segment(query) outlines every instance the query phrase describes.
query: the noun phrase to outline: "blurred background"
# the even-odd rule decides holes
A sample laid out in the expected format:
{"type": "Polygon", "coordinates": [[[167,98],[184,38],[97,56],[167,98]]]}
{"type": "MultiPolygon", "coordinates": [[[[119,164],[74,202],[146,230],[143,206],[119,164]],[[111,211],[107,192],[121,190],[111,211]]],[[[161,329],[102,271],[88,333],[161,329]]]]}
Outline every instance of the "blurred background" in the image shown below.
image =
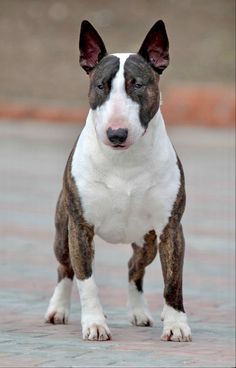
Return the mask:
{"type": "MultiPolygon", "coordinates": [[[[78,62],[78,40],[81,21],[86,18],[95,26],[105,42],[108,52],[137,52],[147,32],[159,18],[165,21],[170,42],[171,63],[163,75],[161,82],[166,118],[169,123],[193,123],[224,126],[233,125],[234,121],[235,44],[235,0],[229,0],[99,0],[0,0],[0,36],[1,46],[0,69],[0,114],[18,115],[12,107],[48,107],[53,108],[59,120],[68,108],[76,113],[67,116],[73,120],[83,120],[88,107],[87,97],[88,79],[78,62]]],[[[32,110],[28,114],[33,114],[32,110]]]]}

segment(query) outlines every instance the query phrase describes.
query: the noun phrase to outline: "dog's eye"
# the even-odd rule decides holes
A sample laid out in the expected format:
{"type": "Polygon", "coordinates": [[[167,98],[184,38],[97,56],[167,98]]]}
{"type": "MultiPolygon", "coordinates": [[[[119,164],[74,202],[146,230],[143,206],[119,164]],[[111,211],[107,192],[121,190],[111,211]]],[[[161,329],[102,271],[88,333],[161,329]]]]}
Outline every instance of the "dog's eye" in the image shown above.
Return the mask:
{"type": "Polygon", "coordinates": [[[141,83],[135,83],[134,87],[135,85],[135,89],[139,89],[143,87],[143,84],[141,83]]]}
{"type": "Polygon", "coordinates": [[[97,87],[99,90],[103,90],[104,89],[104,85],[101,83],[100,82],[97,86],[97,87]]]}

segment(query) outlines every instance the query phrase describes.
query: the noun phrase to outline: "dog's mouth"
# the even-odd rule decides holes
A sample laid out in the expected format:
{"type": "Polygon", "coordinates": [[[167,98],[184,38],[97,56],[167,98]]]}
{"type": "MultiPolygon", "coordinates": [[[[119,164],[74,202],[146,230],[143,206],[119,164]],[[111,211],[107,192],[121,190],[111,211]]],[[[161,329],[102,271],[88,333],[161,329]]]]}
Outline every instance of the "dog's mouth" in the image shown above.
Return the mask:
{"type": "Polygon", "coordinates": [[[105,142],[103,141],[104,144],[113,150],[119,151],[123,151],[128,149],[133,144],[132,142],[127,140],[126,142],[120,143],[112,143],[107,140],[105,142]]]}
{"type": "Polygon", "coordinates": [[[121,149],[125,148],[125,145],[119,144],[117,144],[113,146],[115,149],[120,149],[121,147],[121,149]]]}
{"type": "Polygon", "coordinates": [[[115,150],[125,150],[129,148],[129,145],[115,144],[116,145],[111,145],[111,148],[115,150]]]}

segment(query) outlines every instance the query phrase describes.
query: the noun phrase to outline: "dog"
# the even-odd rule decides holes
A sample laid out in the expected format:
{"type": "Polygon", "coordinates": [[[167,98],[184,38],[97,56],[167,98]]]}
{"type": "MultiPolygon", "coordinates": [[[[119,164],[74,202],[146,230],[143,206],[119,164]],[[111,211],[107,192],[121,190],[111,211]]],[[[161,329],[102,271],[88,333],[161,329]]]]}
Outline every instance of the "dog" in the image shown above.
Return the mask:
{"type": "Polygon", "coordinates": [[[160,98],[159,83],[160,76],[169,63],[169,43],[164,22],[160,20],[151,28],[137,53],[126,53],[108,54],[103,41],[97,31],[88,21],[84,20],[81,25],[79,46],[80,50],[80,64],[89,76],[90,81],[89,96],[90,110],[84,127],[70,155],[64,172],[63,187],[58,199],[55,218],[56,231],[54,249],[58,263],[58,281],[45,316],[46,322],[57,324],[67,324],[69,315],[72,285],[74,274],[80,295],[82,335],[84,340],[110,340],[111,334],[99,298],[93,272],[94,244],[93,239],[95,234],[110,243],[131,243],[134,252],[128,264],[128,290],[130,315],[132,324],[138,326],[152,326],[153,322],[143,292],[143,281],[145,269],[154,259],[159,249],[164,281],[164,305],[161,317],[163,322],[163,332],[161,339],[165,341],[191,341],[191,332],[183,305],[182,286],[182,276],[185,244],[181,221],[185,206],[184,172],[181,163],[168,137],[160,108],[160,98]]]}

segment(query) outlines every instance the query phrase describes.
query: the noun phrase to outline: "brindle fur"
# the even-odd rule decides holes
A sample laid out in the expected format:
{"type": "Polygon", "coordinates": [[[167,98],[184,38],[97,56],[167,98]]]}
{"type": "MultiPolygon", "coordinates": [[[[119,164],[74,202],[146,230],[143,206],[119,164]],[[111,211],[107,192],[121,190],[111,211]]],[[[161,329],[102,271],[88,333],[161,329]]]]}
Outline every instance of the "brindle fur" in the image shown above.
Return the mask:
{"type": "Polygon", "coordinates": [[[90,81],[89,96],[88,94],[90,106],[94,111],[98,106],[100,106],[109,98],[111,87],[112,81],[116,74],[119,68],[120,62],[118,57],[111,55],[104,57],[98,65],[89,73],[90,81]],[[100,88],[97,87],[100,86],[100,88]]]}
{"type": "Polygon", "coordinates": [[[184,312],[182,289],[182,277],[184,254],[185,244],[182,226],[180,222],[185,208],[185,181],[182,166],[180,161],[178,158],[178,165],[181,177],[179,191],[175,203],[173,207],[171,216],[160,238],[159,250],[165,287],[164,290],[164,296],[166,303],[175,309],[184,312]]]}
{"type": "Polygon", "coordinates": [[[56,257],[59,262],[58,271],[58,282],[60,282],[63,278],[67,277],[73,280],[74,273],[71,265],[69,253],[68,240],[68,217],[67,212],[65,207],[65,203],[63,191],[61,192],[58,199],[56,211],[55,222],[56,231],[54,243],[54,250],[56,257]]]}
{"type": "Polygon", "coordinates": [[[87,223],[84,218],[79,196],[73,179],[71,175],[71,165],[74,149],[73,149],[68,160],[64,174],[63,187],[58,200],[56,211],[56,232],[54,246],[54,250],[56,257],[59,262],[58,273],[58,283],[65,277],[73,279],[74,273],[78,279],[83,280],[91,276],[92,272],[92,263],[94,255],[93,242],[94,231],[92,226],[87,223]]]}
{"type": "Polygon", "coordinates": [[[132,246],[133,250],[133,254],[128,263],[129,271],[129,282],[133,281],[135,284],[139,292],[143,292],[143,279],[145,271],[145,267],[149,265],[153,261],[156,256],[157,252],[157,240],[156,234],[154,230],[153,230],[146,234],[144,238],[144,242],[143,246],[139,246],[133,242],[132,246]]]}
{"type": "Polygon", "coordinates": [[[140,105],[140,111],[139,115],[141,124],[147,129],[149,123],[156,113],[159,107],[160,103],[160,96],[158,82],[159,84],[159,76],[146,61],[141,55],[130,55],[127,59],[124,66],[125,86],[126,92],[129,97],[140,105]],[[134,84],[138,83],[138,85],[141,81],[141,87],[137,89],[134,88],[134,84]]]}

